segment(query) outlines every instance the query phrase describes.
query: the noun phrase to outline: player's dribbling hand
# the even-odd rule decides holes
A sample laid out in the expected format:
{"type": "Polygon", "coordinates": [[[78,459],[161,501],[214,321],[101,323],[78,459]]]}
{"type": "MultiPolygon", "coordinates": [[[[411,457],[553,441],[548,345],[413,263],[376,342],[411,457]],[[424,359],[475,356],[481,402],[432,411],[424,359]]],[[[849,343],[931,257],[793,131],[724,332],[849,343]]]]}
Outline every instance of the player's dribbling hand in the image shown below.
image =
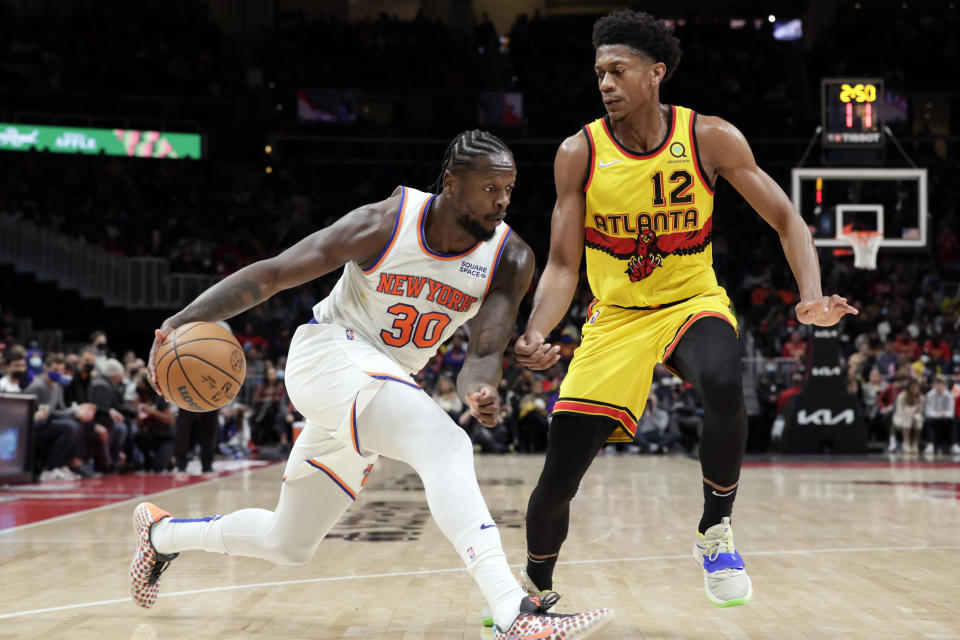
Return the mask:
{"type": "Polygon", "coordinates": [[[148,378],[148,382],[158,396],[164,396],[157,384],[156,370],[154,362],[156,353],[161,343],[166,339],[167,335],[175,329],[167,320],[160,329],[155,330],[155,337],[147,360],[148,378]]]}
{"type": "Polygon", "coordinates": [[[470,410],[470,414],[485,426],[492,428],[496,426],[501,422],[500,413],[500,399],[497,390],[493,387],[489,385],[481,385],[477,391],[466,395],[465,398],[470,410]]]}
{"type": "Polygon", "coordinates": [[[545,342],[543,335],[537,331],[528,331],[518,338],[514,346],[514,351],[518,362],[532,370],[543,370],[548,368],[558,361],[560,357],[560,346],[545,342]]]}
{"type": "Polygon", "coordinates": [[[858,315],[860,311],[847,303],[847,299],[834,294],[829,297],[825,296],[811,301],[801,302],[795,307],[798,320],[804,324],[812,324],[820,326],[831,326],[835,324],[846,314],[858,315]]]}

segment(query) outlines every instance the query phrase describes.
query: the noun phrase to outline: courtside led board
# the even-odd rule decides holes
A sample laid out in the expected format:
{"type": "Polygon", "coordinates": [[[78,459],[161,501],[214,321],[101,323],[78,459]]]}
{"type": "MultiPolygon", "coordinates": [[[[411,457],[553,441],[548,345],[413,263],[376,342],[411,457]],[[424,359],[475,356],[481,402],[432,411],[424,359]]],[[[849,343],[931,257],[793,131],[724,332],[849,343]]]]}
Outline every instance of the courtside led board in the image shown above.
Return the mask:
{"type": "Polygon", "coordinates": [[[0,151],[45,151],[57,153],[71,153],[148,158],[180,159],[184,158],[201,159],[201,134],[178,133],[130,129],[109,129],[47,126],[26,124],[0,123],[0,151]]]}

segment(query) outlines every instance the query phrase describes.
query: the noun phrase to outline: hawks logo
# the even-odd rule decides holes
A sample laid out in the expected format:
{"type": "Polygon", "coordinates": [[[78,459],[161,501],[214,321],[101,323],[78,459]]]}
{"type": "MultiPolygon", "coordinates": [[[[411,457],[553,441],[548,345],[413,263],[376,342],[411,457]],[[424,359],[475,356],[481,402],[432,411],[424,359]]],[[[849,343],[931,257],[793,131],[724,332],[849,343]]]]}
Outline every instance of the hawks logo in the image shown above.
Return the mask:
{"type": "Polygon", "coordinates": [[[662,259],[670,254],[689,255],[703,252],[711,242],[712,216],[706,222],[702,228],[696,231],[685,233],[677,233],[659,236],[653,230],[640,230],[635,238],[612,237],[602,233],[591,227],[585,229],[586,246],[601,251],[621,260],[629,259],[628,267],[625,271],[632,282],[637,282],[649,276],[658,267],[662,266],[662,259]]]}

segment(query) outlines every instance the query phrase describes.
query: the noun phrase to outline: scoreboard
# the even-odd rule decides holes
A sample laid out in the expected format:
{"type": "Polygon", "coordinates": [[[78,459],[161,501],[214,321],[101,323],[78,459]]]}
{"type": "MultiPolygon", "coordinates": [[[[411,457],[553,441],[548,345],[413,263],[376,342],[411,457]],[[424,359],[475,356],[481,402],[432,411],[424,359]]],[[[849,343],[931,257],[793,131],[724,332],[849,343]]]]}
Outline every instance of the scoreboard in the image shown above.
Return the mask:
{"type": "Polygon", "coordinates": [[[823,146],[857,148],[882,147],[884,143],[884,128],[882,106],[884,97],[883,80],[876,78],[824,78],[821,82],[823,146]]]}

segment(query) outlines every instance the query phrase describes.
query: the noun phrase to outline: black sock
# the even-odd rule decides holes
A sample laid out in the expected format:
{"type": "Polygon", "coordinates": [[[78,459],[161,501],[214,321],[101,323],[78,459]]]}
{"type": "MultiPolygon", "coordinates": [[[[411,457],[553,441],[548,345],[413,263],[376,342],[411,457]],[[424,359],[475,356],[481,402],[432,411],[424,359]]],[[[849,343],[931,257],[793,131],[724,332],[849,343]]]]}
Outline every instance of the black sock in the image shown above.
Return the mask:
{"type": "Polygon", "coordinates": [[[698,531],[702,534],[710,527],[720,523],[722,518],[731,516],[734,502],[737,491],[737,486],[728,491],[720,491],[703,482],[704,500],[704,508],[703,515],[698,527],[698,531]]]}
{"type": "Polygon", "coordinates": [[[528,558],[526,570],[528,576],[540,590],[552,590],[552,576],[558,557],[559,556],[553,556],[541,559],[535,559],[528,554],[528,558]]]}

